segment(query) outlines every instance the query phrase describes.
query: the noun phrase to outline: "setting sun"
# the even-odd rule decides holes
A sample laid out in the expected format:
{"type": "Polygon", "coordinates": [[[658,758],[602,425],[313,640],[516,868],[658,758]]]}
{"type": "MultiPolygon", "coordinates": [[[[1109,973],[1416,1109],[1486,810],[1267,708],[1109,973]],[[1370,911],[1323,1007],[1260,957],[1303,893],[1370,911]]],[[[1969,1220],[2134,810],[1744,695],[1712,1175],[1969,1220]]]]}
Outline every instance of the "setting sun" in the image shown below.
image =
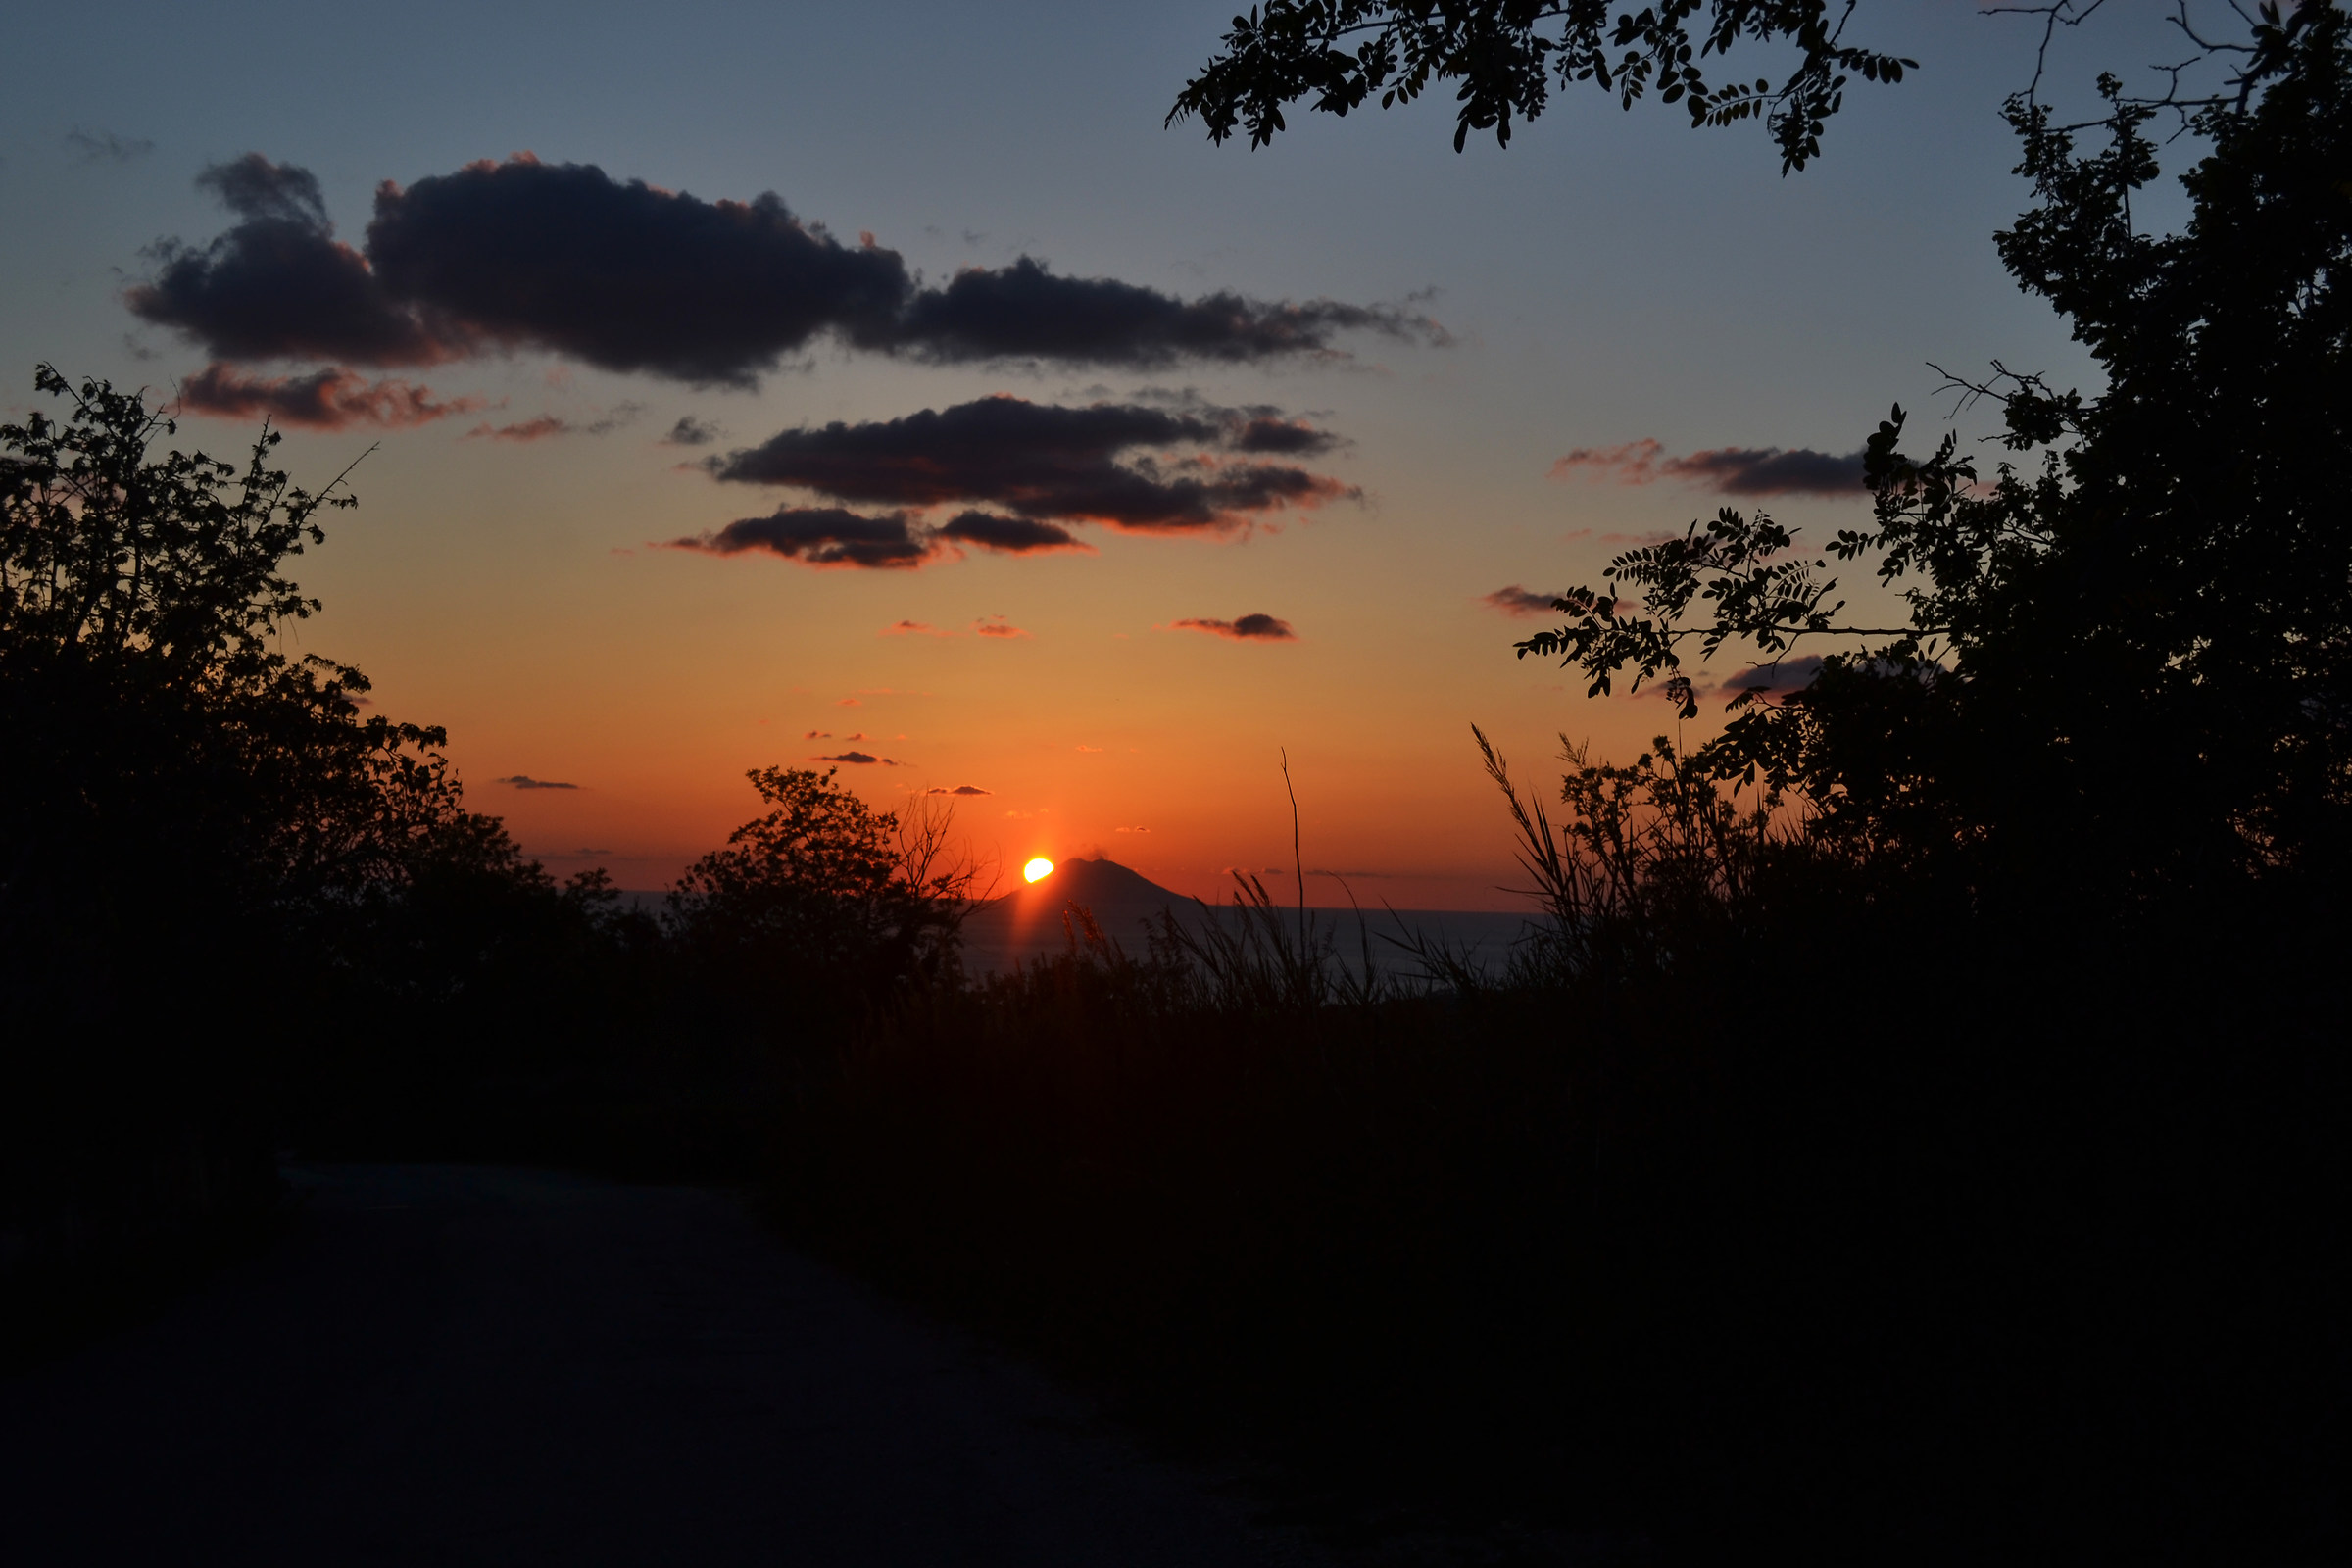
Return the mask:
{"type": "Polygon", "coordinates": [[[1025,879],[1033,884],[1051,874],[1054,868],[1054,861],[1041,857],[1029,860],[1023,868],[1025,879]]]}

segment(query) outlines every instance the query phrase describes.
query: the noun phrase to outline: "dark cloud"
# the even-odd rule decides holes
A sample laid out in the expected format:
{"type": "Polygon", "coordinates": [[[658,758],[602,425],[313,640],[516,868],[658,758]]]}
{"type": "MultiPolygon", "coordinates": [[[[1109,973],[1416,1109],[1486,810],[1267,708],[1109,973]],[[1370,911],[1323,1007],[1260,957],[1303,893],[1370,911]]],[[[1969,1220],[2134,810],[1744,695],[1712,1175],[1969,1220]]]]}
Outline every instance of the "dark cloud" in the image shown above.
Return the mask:
{"type": "Polygon", "coordinates": [[[1783,696],[1809,686],[1819,674],[1824,662],[1821,656],[1807,655],[1786,658],[1772,663],[1752,665],[1729,675],[1714,690],[1714,695],[1730,699],[1751,690],[1758,691],[1760,700],[1783,696]]]}
{"type": "Polygon", "coordinates": [[[1551,616],[1559,613],[1555,607],[1556,596],[1533,592],[1513,583],[1484,596],[1483,603],[1504,614],[1516,617],[1533,617],[1551,616]]]}
{"type": "MultiPolygon", "coordinates": [[[[131,309],[232,359],[330,358],[371,365],[428,364],[488,349],[533,347],[617,371],[643,371],[692,383],[744,387],[827,334],[857,348],[944,363],[1018,358],[1143,368],[1188,360],[1235,363],[1300,355],[1333,356],[1338,334],[1361,331],[1444,341],[1435,322],[1397,308],[1257,301],[1223,292],[1189,301],[1112,279],[1062,278],[1030,257],[999,270],[962,271],[938,288],[922,288],[900,255],[862,234],[853,246],[794,215],[776,194],[716,202],[611,176],[593,165],[547,164],[526,153],[377,190],[364,253],[335,241],[316,177],[252,153],[199,176],[239,220],[205,247],[161,243],[157,276],[129,292],[131,309]]],[[[1312,447],[1274,445],[1247,450],[1298,452],[1312,447]]]]}
{"type": "Polygon", "coordinates": [[[867,243],[844,246],[821,225],[804,223],[771,192],[745,203],[662,191],[640,180],[616,181],[593,165],[550,164],[522,154],[504,163],[478,162],[453,173],[379,188],[368,236],[368,256],[393,297],[430,304],[496,339],[554,351],[609,369],[647,371],[690,382],[743,385],[830,328],[857,338],[887,337],[910,285],[900,255],[867,243]]]}
{"type": "Polygon", "coordinates": [[[1000,553],[1024,554],[1063,551],[1095,552],[1093,547],[1056,524],[1016,517],[1009,517],[974,510],[962,513],[936,531],[940,538],[1000,553]]]}
{"type": "Polygon", "coordinates": [[[172,239],[156,246],[157,274],[125,294],[130,310],[149,321],[178,329],[223,360],[328,359],[371,365],[429,365],[457,357],[469,347],[466,334],[446,323],[429,326],[423,315],[390,299],[362,254],[334,239],[317,178],[306,171],[251,155],[206,170],[197,180],[241,219],[237,224],[200,250],[172,239]]]}
{"type": "Polygon", "coordinates": [[[1173,628],[1193,630],[1236,640],[1296,640],[1297,634],[1289,623],[1268,614],[1251,613],[1230,620],[1190,617],[1172,622],[1173,628]]]}
{"type": "Polygon", "coordinates": [[[1858,497],[1863,494],[1864,463],[1861,451],[1841,456],[1806,449],[1751,449],[1727,448],[1695,453],[1668,464],[1671,472],[1731,495],[1761,496],[1795,494],[1858,497]]]}
{"type": "Polygon", "coordinates": [[[492,782],[509,785],[521,790],[576,790],[581,787],[570,782],[537,780],[527,775],[518,774],[496,779],[492,782]]]}
{"type": "Polygon", "coordinates": [[[905,512],[870,517],[839,508],[782,508],[767,516],[740,519],[712,533],[669,541],[666,548],[720,555],[764,552],[812,565],[880,568],[909,568],[921,565],[938,548],[916,529],[905,512]]]}
{"type": "Polygon", "coordinates": [[[1863,454],[1837,455],[1806,449],[1712,449],[1681,457],[1669,456],[1654,437],[1611,447],[1576,449],[1554,462],[1550,475],[1562,479],[1577,471],[1628,485],[1643,485],[1664,477],[1701,485],[1725,494],[1748,496],[1790,495],[1860,496],[1863,483],[1863,454]]]}
{"type": "Polygon", "coordinates": [[[715,424],[702,420],[693,416],[681,416],[662,439],[662,444],[681,447],[698,447],[708,445],[718,439],[720,432],[715,424]]]}
{"type": "Polygon", "coordinates": [[[919,635],[940,638],[950,637],[956,634],[928,623],[909,619],[904,619],[881,629],[879,636],[901,636],[919,635]]]}
{"type": "Polygon", "coordinates": [[[142,138],[126,138],[103,129],[75,126],[64,138],[67,145],[85,163],[103,162],[127,163],[154,152],[155,142],[142,138]]]}
{"type": "Polygon", "coordinates": [[[875,764],[891,766],[905,765],[894,760],[859,751],[851,750],[837,755],[814,757],[809,760],[817,761],[858,765],[875,764]]]}
{"type": "Polygon", "coordinates": [[[1007,639],[1027,639],[1032,634],[1024,629],[1010,624],[1002,614],[978,618],[973,622],[974,635],[987,638],[1007,639]]]}
{"type": "Polygon", "coordinates": [[[1262,421],[1239,410],[1154,408],[1138,404],[1046,405],[1002,395],[888,420],[785,430],[760,446],[710,461],[711,471],[721,480],[797,486],[844,501],[921,507],[956,503],[996,505],[1031,521],[1054,519],[1097,521],[1139,531],[1232,530],[1265,511],[1355,497],[1354,489],[1302,468],[1220,458],[1262,421]]]}
{"type": "Polygon", "coordinates": [[[937,362],[1030,358],[1138,369],[1157,368],[1182,360],[1245,362],[1294,355],[1333,355],[1332,339],[1343,331],[1371,331],[1394,337],[1444,338],[1443,331],[1425,318],[1383,307],[1361,307],[1321,300],[1298,304],[1258,302],[1225,291],[1189,301],[1115,279],[1060,277],[1033,258],[1023,257],[1005,269],[961,270],[943,287],[914,293],[887,340],[864,339],[937,362]]]}
{"type": "Polygon", "coordinates": [[[983,797],[993,795],[993,791],[969,785],[963,785],[951,788],[935,787],[926,790],[924,794],[965,797],[983,797]]]}
{"type": "Polygon", "coordinates": [[[370,425],[388,428],[412,427],[482,408],[482,399],[472,397],[435,399],[428,388],[394,379],[370,381],[346,368],[326,368],[302,375],[269,378],[247,376],[226,366],[215,364],[179,384],[180,408],[191,414],[227,417],[269,417],[281,424],[326,429],[370,425]]]}

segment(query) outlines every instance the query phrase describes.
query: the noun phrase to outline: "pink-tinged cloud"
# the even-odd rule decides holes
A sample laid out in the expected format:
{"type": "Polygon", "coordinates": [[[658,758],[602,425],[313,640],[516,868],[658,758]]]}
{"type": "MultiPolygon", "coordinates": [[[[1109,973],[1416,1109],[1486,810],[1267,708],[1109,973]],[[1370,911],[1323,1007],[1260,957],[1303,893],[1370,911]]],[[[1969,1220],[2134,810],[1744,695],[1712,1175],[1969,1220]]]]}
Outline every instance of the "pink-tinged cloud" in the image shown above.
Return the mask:
{"type": "Polygon", "coordinates": [[[1735,496],[1811,495],[1852,497],[1863,493],[1863,456],[1858,452],[1841,456],[1803,448],[1725,448],[1705,450],[1683,457],[1669,456],[1653,437],[1609,447],[1577,449],[1556,460],[1548,472],[1557,480],[1579,475],[1626,485],[1645,485],[1666,477],[1735,496]]]}
{"type": "Polygon", "coordinates": [[[1075,747],[1076,751],[1082,754],[1101,754],[1104,748],[1080,744],[1075,747]]]}
{"type": "Polygon", "coordinates": [[[1186,629],[1235,640],[1255,641],[1274,641],[1297,640],[1297,633],[1288,622],[1264,613],[1250,613],[1231,620],[1196,617],[1181,618],[1171,623],[1172,629],[1186,629]]]}
{"type": "Polygon", "coordinates": [[[837,701],[836,706],[851,708],[862,706],[861,699],[855,697],[848,697],[837,701]]]}
{"type": "Polygon", "coordinates": [[[1558,613],[1555,605],[1556,596],[1533,592],[1517,584],[1511,584],[1485,595],[1482,602],[1488,607],[1503,614],[1518,618],[1546,617],[1558,613]]]}
{"type": "Polygon", "coordinates": [[[329,367],[305,374],[270,378],[246,375],[216,362],[180,385],[180,407],[189,414],[219,417],[268,417],[280,424],[318,429],[355,427],[409,428],[478,410],[485,405],[479,397],[435,398],[428,388],[398,379],[369,380],[346,368],[329,367]]]}
{"type": "Polygon", "coordinates": [[[812,729],[805,733],[803,739],[808,740],[828,739],[833,738],[831,732],[823,732],[812,729]]]}
{"type": "Polygon", "coordinates": [[[976,636],[1000,639],[1027,639],[1032,635],[1026,630],[1010,624],[1003,614],[977,618],[972,628],[976,636]]]}
{"type": "Polygon", "coordinates": [[[484,422],[466,432],[466,439],[483,438],[526,443],[561,435],[583,434],[594,436],[606,435],[630,422],[645,410],[643,405],[624,401],[589,422],[581,425],[549,413],[528,420],[501,425],[484,422]]]}
{"type": "Polygon", "coordinates": [[[924,622],[908,619],[903,619],[878,631],[879,636],[893,637],[917,635],[938,638],[952,637],[954,633],[924,622]]]}
{"type": "Polygon", "coordinates": [[[569,432],[573,427],[561,418],[552,415],[543,415],[532,419],[501,425],[483,422],[466,432],[466,439],[488,439],[515,443],[530,443],[569,432]]]}

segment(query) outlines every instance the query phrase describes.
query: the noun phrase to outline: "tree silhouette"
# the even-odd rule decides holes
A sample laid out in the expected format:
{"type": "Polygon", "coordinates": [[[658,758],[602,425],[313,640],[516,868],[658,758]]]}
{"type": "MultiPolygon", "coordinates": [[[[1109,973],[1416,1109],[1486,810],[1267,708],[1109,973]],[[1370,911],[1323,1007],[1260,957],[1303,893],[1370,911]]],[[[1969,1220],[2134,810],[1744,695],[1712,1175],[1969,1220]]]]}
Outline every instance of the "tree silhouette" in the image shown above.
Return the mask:
{"type": "Polygon", "coordinates": [[[1761,120],[1790,171],[1817,157],[1827,121],[1840,110],[1849,78],[1893,84],[1918,63],[1845,42],[1851,0],[1681,0],[1636,9],[1598,0],[1546,4],[1516,0],[1267,0],[1232,22],[1220,52],[1184,87],[1167,117],[1170,123],[1196,115],[1219,143],[1242,127],[1257,147],[1285,128],[1284,106],[1307,99],[1314,110],[1344,116],[1377,98],[1382,109],[1413,101],[1437,82],[1459,81],[1455,150],[1475,131],[1491,131],[1507,147],[1514,120],[1534,120],[1545,109],[1552,89],[1590,81],[1630,108],[1647,94],[1686,110],[1694,128],[1761,120]],[[1743,42],[1760,47],[1779,41],[1794,46],[1800,58],[1777,88],[1768,78],[1710,78],[1701,63],[1743,42]]]}
{"type": "Polygon", "coordinates": [[[1596,694],[1618,677],[1663,681],[1687,717],[1698,710],[1687,655],[1743,643],[1777,657],[1810,636],[1864,637],[1863,651],[1830,655],[1815,685],[1776,705],[1740,692],[1728,731],[1699,760],[1717,774],[1798,788],[1824,808],[1828,827],[1895,844],[2013,841],[2006,857],[2105,858],[2107,873],[2160,886],[2341,864],[2352,796],[2352,534],[2343,525],[2333,467],[2348,435],[2344,366],[2352,316],[2341,285],[2352,243],[2341,174],[2352,155],[2352,30],[2335,8],[2308,7],[2259,38],[2245,102],[2209,103],[2189,120],[2211,150],[2183,178],[2192,212],[2180,233],[2154,237],[2133,227],[2131,201],[2159,172],[2145,126],[2156,112],[2103,77],[2105,148],[2085,154],[2043,107],[2020,95],[2008,107],[2039,203],[1996,239],[2010,272],[2063,311],[2107,376],[2093,397],[2003,368],[1949,383],[1962,399],[1998,403],[2010,453],[1987,475],[1950,433],[1924,459],[1904,455],[1900,408],[1868,440],[1873,525],[1840,531],[1815,556],[1767,515],[1726,511],[1679,539],[1617,556],[1598,586],[1575,589],[1558,603],[1574,619],[1519,645],[1580,665],[1596,694]],[[1908,607],[1908,626],[1859,626],[1844,611],[1832,562],[1868,562],[1908,607]],[[2163,794],[2122,784],[2160,778],[2163,794]]]}
{"type": "Polygon", "coordinates": [[[937,975],[952,963],[956,927],[974,880],[974,867],[947,853],[951,810],[913,804],[906,813],[876,812],[835,781],[838,771],[767,767],[746,775],[771,811],[730,833],[727,845],[694,862],[669,896],[671,926],[688,948],[737,974],[758,973],[767,984],[819,992],[850,984],[882,990],[916,975],[937,975]]]}

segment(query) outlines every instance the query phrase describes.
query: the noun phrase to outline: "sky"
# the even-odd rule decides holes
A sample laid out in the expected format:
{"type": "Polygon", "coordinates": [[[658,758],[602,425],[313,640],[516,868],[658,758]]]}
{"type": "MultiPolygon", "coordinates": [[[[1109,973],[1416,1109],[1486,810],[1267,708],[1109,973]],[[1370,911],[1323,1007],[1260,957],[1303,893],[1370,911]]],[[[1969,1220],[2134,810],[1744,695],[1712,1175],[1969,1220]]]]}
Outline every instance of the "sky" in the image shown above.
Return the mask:
{"type": "MultiPolygon", "coordinates": [[[[1763,507],[1814,539],[1867,516],[1850,457],[1895,402],[1929,444],[1952,413],[1932,364],[2087,375],[2064,322],[2001,272],[1990,236],[2027,205],[1998,104],[2032,75],[2037,28],[1963,0],[1884,0],[1857,13],[1856,36],[1922,63],[1900,87],[1853,87],[1813,167],[1786,177],[1760,129],[1691,131],[1678,113],[1569,93],[1511,142],[1452,150],[1449,101],[1340,121],[1305,113],[1256,153],[1161,119],[1233,9],[1210,4],[504,4],[356,6],[312,2],[45,8],[17,19],[0,72],[0,412],[22,417],[37,362],[181,402],[181,443],[231,453],[272,415],[297,478],[320,484],[350,464],[360,501],[296,572],[325,607],[294,642],[365,669],[380,712],[443,726],[468,797],[559,874],[603,863],[624,888],[659,888],[758,810],[747,768],[827,766],[878,808],[949,803],[975,854],[1000,863],[1103,853],[1177,890],[1216,897],[1235,866],[1291,886],[1290,772],[1311,903],[1509,908],[1511,842],[1469,728],[1483,726],[1527,784],[1549,787],[1562,735],[1624,760],[1678,723],[1651,695],[1589,697],[1574,672],[1512,654],[1542,597],[1597,577],[1609,556],[1726,506],[1763,507]]],[[[2175,53],[2150,7],[2059,39],[2056,89],[2175,53]]]]}

